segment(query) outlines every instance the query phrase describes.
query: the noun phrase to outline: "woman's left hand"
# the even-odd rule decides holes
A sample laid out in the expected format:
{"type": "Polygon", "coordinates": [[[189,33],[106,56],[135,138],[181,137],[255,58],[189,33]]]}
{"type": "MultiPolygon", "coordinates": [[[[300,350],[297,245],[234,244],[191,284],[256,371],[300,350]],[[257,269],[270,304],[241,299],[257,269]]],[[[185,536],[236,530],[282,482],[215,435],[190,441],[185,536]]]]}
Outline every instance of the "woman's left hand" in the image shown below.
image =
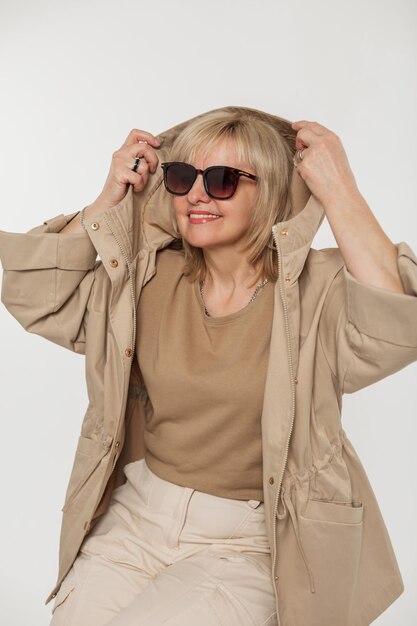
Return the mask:
{"type": "Polygon", "coordinates": [[[340,139],[336,134],[319,123],[302,120],[292,123],[293,129],[297,131],[296,142],[296,152],[295,157],[297,164],[297,171],[309,188],[312,194],[317,198],[324,208],[337,199],[339,201],[345,197],[350,199],[356,195],[360,195],[355,178],[349,164],[348,159],[340,139]],[[298,150],[302,151],[302,158],[300,161],[298,150]]]}

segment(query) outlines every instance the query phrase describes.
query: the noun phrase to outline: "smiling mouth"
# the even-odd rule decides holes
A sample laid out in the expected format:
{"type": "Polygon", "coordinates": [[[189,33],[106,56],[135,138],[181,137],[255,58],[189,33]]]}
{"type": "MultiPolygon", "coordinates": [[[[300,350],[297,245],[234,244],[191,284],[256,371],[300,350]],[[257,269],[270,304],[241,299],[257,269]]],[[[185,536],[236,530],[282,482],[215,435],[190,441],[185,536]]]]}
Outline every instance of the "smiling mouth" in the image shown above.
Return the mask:
{"type": "Polygon", "coordinates": [[[202,213],[193,212],[188,214],[190,220],[214,220],[220,218],[221,216],[216,214],[202,213]]]}

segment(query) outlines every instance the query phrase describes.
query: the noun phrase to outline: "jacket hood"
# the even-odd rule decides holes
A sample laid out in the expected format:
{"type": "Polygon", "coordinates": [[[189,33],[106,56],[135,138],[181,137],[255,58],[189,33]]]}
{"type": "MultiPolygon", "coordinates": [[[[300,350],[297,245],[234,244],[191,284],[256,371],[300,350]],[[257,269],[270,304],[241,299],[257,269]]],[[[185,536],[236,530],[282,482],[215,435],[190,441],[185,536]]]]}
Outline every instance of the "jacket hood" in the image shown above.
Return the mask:
{"type": "MultiPolygon", "coordinates": [[[[147,187],[141,192],[134,192],[131,184],[124,200],[126,207],[130,207],[126,214],[130,233],[134,240],[139,237],[138,241],[132,241],[132,253],[144,247],[157,250],[166,246],[174,239],[179,237],[175,218],[171,208],[169,199],[163,183],[163,173],[158,165],[157,172],[150,174],[147,187]]],[[[313,239],[325,216],[323,207],[312,194],[294,166],[290,186],[290,211],[288,219],[275,224],[273,228],[275,233],[280,234],[280,246],[284,261],[289,254],[291,258],[289,269],[293,280],[296,279],[301,271],[313,239]]],[[[294,155],[296,133],[292,128],[289,120],[260,110],[236,106],[227,106],[212,110],[189,119],[157,135],[162,145],[157,150],[159,164],[168,159],[173,142],[188,124],[212,111],[239,112],[250,112],[270,124],[285,140],[294,155]]]]}

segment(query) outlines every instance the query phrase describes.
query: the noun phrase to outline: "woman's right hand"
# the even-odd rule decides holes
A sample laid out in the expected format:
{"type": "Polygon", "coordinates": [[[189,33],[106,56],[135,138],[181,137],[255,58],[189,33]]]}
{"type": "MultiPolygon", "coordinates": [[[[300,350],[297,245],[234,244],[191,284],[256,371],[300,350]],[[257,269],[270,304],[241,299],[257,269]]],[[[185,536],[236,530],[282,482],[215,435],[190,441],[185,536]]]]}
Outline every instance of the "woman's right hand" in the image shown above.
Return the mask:
{"type": "Polygon", "coordinates": [[[128,190],[128,184],[132,184],[135,192],[141,192],[148,182],[149,172],[154,173],[157,168],[159,160],[154,148],[158,148],[161,144],[156,137],[150,133],[142,130],[132,129],[121,147],[113,153],[111,165],[104,187],[94,204],[107,209],[117,205],[125,196],[128,190]],[[132,170],[136,157],[141,157],[137,173],[132,170]]]}

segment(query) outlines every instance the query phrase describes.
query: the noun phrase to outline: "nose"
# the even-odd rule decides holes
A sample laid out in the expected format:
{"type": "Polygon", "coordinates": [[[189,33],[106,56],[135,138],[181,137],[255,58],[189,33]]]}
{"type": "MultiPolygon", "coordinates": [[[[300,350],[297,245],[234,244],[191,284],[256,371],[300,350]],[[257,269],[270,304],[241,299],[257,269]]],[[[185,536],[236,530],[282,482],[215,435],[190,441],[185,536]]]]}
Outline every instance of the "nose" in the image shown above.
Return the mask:
{"type": "Polygon", "coordinates": [[[208,202],[211,200],[206,191],[204,185],[203,177],[202,174],[198,173],[197,177],[192,187],[187,195],[188,199],[191,204],[197,204],[201,202],[208,202]]]}

